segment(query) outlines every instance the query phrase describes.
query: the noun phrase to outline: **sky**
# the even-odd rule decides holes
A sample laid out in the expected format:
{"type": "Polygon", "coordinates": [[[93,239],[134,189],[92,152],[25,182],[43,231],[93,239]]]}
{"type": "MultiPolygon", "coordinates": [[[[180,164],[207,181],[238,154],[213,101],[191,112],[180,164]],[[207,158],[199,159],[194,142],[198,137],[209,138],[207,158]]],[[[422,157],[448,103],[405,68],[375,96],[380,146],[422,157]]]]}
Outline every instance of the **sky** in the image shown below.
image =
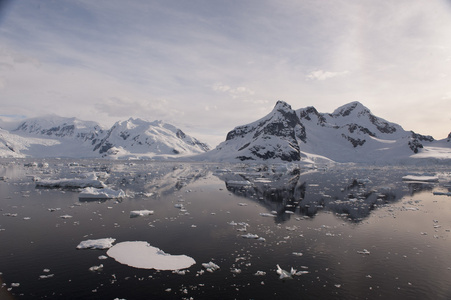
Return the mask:
{"type": "Polygon", "coordinates": [[[253,122],[269,113],[279,99],[297,109],[313,105],[319,112],[332,113],[336,108],[353,101],[359,101],[375,115],[413,131],[440,139],[447,137],[451,130],[451,0],[195,0],[95,0],[2,0],[0,6],[0,115],[3,120],[18,119],[53,114],[98,122],[106,127],[131,117],[149,120],[162,120],[213,146],[225,140],[227,133],[235,127],[253,122]]]}

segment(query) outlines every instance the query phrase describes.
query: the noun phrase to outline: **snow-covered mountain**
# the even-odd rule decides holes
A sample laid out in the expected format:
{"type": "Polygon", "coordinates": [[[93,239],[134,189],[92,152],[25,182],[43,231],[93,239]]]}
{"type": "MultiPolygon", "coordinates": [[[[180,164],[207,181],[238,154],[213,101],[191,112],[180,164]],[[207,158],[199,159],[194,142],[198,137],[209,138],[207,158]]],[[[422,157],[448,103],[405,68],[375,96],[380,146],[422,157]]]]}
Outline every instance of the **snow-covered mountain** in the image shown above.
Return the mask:
{"type": "Polygon", "coordinates": [[[169,124],[159,121],[149,122],[138,119],[131,118],[128,120],[115,123],[111,129],[107,131],[103,138],[95,143],[93,150],[104,156],[107,155],[145,155],[151,157],[158,155],[190,155],[205,152],[209,150],[209,146],[192,137],[188,136],[181,130],[169,124]]]}
{"type": "Polygon", "coordinates": [[[12,131],[0,130],[0,157],[65,157],[88,158],[104,157],[115,158],[141,158],[176,157],[201,153],[209,150],[209,146],[186,134],[181,130],[169,124],[159,121],[149,122],[139,119],[132,119],[115,123],[111,129],[104,129],[100,124],[90,121],[82,121],[75,118],[66,118],[54,116],[47,117],[27,119],[12,131]]]}
{"type": "Polygon", "coordinates": [[[401,126],[387,121],[372,114],[369,109],[358,102],[352,102],[338,108],[332,113],[319,113],[313,106],[297,110],[293,110],[290,105],[282,101],[278,101],[272,111],[266,116],[250,124],[237,127],[228,133],[226,140],[220,144],[213,150],[197,157],[202,160],[237,161],[256,161],[269,159],[276,161],[323,161],[381,163],[402,162],[411,157],[416,157],[420,158],[434,147],[440,147],[451,159],[451,142],[444,146],[444,140],[436,141],[431,137],[404,130],[401,126]]]}

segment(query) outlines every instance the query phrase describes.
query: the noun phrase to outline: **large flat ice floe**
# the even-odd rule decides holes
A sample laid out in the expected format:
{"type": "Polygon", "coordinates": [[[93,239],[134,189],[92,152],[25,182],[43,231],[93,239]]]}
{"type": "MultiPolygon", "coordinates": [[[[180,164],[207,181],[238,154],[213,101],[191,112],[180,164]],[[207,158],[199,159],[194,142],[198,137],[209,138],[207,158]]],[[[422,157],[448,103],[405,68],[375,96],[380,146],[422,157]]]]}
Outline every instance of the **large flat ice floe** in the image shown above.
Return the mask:
{"type": "Polygon", "coordinates": [[[129,241],[119,243],[110,248],[107,252],[107,255],[113,258],[120,263],[137,268],[145,269],[168,270],[179,270],[188,268],[196,263],[194,259],[185,255],[170,255],[159,249],[150,245],[146,242],[142,241],[129,241]]]}

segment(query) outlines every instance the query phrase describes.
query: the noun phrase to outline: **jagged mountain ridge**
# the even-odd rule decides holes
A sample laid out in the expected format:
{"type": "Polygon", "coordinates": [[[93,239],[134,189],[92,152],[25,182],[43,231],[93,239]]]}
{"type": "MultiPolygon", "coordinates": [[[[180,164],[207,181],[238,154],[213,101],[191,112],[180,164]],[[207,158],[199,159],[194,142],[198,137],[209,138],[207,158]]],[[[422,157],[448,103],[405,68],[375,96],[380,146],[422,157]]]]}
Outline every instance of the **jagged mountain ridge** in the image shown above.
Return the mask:
{"type": "Polygon", "coordinates": [[[66,118],[54,116],[49,116],[41,118],[33,118],[25,120],[15,129],[10,132],[3,130],[0,136],[0,157],[21,157],[25,156],[40,157],[77,157],[86,158],[90,157],[131,158],[151,158],[155,156],[178,156],[198,154],[209,150],[209,146],[186,134],[181,130],[172,125],[159,121],[150,122],[139,119],[130,118],[129,120],[116,122],[110,129],[104,129],[100,124],[90,121],[82,121],[75,118],[66,118]]]}
{"type": "Polygon", "coordinates": [[[373,163],[401,161],[423,151],[424,145],[428,146],[438,144],[432,137],[405,130],[399,125],[387,121],[372,114],[370,110],[358,102],[352,102],[338,108],[332,113],[320,113],[312,106],[296,110],[292,109],[290,105],[282,101],[278,101],[272,111],[264,117],[252,123],[235,128],[227,134],[227,138],[213,150],[208,153],[200,155],[200,159],[208,160],[241,161],[254,161],[270,159],[280,161],[316,160],[320,159],[324,161],[330,160],[338,162],[358,162],[373,163]]]}

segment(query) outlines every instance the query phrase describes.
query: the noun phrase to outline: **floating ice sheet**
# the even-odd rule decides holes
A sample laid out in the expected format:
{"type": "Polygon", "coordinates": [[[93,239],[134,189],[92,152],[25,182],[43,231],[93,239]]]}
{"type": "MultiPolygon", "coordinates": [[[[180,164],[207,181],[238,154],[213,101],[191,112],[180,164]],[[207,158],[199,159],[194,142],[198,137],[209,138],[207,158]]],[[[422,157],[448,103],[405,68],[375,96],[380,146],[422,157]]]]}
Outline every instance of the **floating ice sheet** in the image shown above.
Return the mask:
{"type": "Polygon", "coordinates": [[[196,263],[194,259],[185,255],[170,255],[159,249],[150,245],[146,242],[142,241],[130,241],[119,243],[110,248],[107,252],[107,255],[113,258],[120,263],[137,268],[145,269],[168,270],[177,270],[189,268],[191,266],[196,263]]]}

